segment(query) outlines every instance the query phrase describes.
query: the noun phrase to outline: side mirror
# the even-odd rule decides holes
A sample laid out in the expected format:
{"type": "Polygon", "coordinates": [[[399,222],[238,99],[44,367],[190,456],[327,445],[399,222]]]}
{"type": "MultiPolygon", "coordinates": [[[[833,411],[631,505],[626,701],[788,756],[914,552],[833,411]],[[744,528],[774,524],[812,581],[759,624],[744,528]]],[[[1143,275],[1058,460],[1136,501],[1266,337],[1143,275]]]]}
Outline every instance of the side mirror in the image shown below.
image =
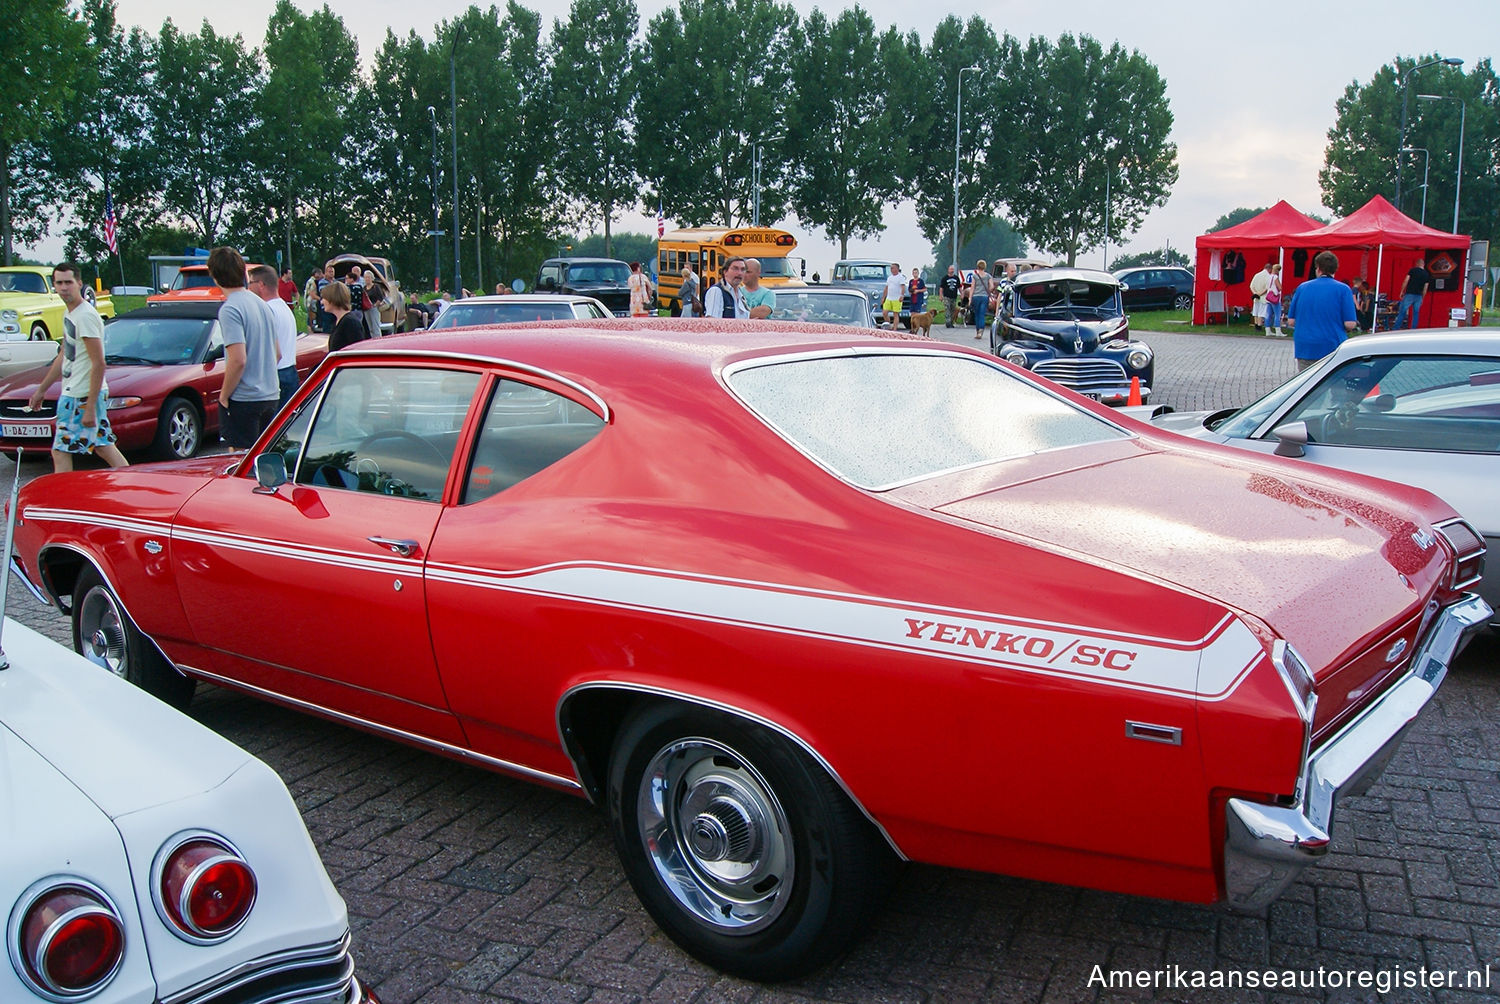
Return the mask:
{"type": "Polygon", "coordinates": [[[226,349],[222,344],[211,349],[206,353],[204,361],[206,366],[210,366],[216,362],[224,358],[226,354],[226,349]]]}
{"type": "Polygon", "coordinates": [[[254,470],[258,486],[254,491],[261,494],[274,494],[277,489],[288,481],[285,457],[279,452],[269,452],[258,455],[254,462],[254,470]]]}
{"type": "Polygon", "coordinates": [[[1274,451],[1276,455],[1286,457],[1303,457],[1305,453],[1305,446],[1311,440],[1306,422],[1298,421],[1279,426],[1272,430],[1272,435],[1279,439],[1279,444],[1274,451]]]}

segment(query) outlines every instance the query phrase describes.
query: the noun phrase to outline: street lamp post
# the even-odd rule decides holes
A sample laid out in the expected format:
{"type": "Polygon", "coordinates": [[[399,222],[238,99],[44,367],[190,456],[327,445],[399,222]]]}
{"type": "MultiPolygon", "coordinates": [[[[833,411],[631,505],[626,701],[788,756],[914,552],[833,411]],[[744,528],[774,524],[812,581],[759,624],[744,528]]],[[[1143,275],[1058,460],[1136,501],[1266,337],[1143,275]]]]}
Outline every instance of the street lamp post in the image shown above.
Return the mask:
{"type": "Polygon", "coordinates": [[[484,295],[484,281],[482,275],[482,248],[483,218],[484,212],[482,201],[479,197],[479,188],[477,179],[474,179],[476,202],[476,291],[478,295],[484,295]]]}
{"type": "Polygon", "coordinates": [[[463,31],[463,23],[457,23],[450,51],[450,125],[452,132],[453,213],[454,241],[453,295],[455,300],[460,299],[462,295],[462,288],[460,262],[458,179],[457,135],[456,116],[456,47],[463,31]]]}
{"type": "Polygon", "coordinates": [[[1424,169],[1422,189],[1423,189],[1422,206],[1420,222],[1425,226],[1425,214],[1428,184],[1428,172],[1430,164],[1430,154],[1428,149],[1424,148],[1404,147],[1402,153],[1413,153],[1420,152],[1424,154],[1424,169]]]}
{"type": "Polygon", "coordinates": [[[956,96],[954,202],[952,245],[952,262],[956,272],[958,268],[958,230],[959,208],[960,156],[962,80],[964,72],[980,70],[977,64],[960,68],[958,75],[957,92],[956,96]]]}
{"type": "Polygon", "coordinates": [[[752,226],[759,226],[760,222],[761,164],[762,151],[765,144],[785,139],[785,134],[778,134],[757,140],[752,145],[752,226]]]}
{"type": "Polygon", "coordinates": [[[1462,172],[1462,163],[1466,109],[1466,103],[1461,97],[1426,94],[1418,94],[1419,100],[1455,100],[1460,104],[1461,114],[1457,155],[1453,226],[1452,233],[1458,233],[1460,199],[1462,172]]]}
{"type": "Polygon", "coordinates": [[[1406,138],[1408,119],[1408,105],[1409,79],[1412,74],[1426,67],[1441,64],[1458,67],[1464,63],[1461,58],[1439,57],[1438,58],[1413,66],[1402,76],[1402,109],[1395,195],[1395,206],[1399,212],[1401,205],[1402,160],[1400,151],[1406,147],[1406,138]]]}
{"type": "Polygon", "coordinates": [[[437,127],[435,107],[430,104],[427,108],[430,117],[432,136],[432,174],[431,178],[432,196],[433,222],[431,233],[434,243],[434,293],[441,292],[440,280],[440,255],[439,238],[441,234],[438,201],[438,150],[437,127]]]}

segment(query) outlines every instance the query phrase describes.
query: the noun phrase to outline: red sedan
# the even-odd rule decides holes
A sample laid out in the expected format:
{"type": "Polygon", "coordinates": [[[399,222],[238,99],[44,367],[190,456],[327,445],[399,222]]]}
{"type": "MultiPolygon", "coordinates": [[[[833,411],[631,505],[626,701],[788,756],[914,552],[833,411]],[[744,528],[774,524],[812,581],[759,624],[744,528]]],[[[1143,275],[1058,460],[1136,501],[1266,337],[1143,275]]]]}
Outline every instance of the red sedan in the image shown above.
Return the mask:
{"type": "Polygon", "coordinates": [[[1448,506],[1423,491],[1185,440],[1132,421],[989,356],[921,339],[788,324],[650,321],[516,326],[364,343],[327,359],[246,457],[41,477],[22,492],[16,554],[23,578],[73,619],[76,644],[89,658],[179,704],[204,679],[590,798],[605,812],[628,878],[658,924],[689,951],[721,969],[765,980],[794,976],[826,962],[851,942],[901,858],[1163,897],[1261,907],[1330,846],[1338,802],[1369,783],[1490,610],[1466,589],[1477,577],[1483,542],[1448,506]]]}
{"type": "MultiPolygon", "coordinates": [[[[224,342],[217,320],[223,300],[161,304],[126,313],[107,323],[105,341],[108,418],[123,451],[147,451],[161,459],[183,459],[195,455],[205,438],[217,435],[219,424],[218,393],[224,381],[224,342]]],[[[53,438],[60,383],[54,383],[40,412],[27,411],[31,395],[48,370],[44,365],[0,379],[0,449],[24,448],[46,452],[53,438]]],[[[327,335],[299,335],[297,343],[298,375],[305,378],[326,354],[327,335]]]]}

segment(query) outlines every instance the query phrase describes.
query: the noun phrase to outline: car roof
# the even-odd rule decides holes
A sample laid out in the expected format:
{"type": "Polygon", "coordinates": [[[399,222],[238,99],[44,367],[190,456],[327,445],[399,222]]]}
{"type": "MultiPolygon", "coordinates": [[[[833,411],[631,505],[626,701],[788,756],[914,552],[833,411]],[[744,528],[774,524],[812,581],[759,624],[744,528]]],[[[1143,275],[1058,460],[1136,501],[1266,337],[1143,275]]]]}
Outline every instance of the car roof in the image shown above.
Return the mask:
{"type": "Polygon", "coordinates": [[[221,300],[173,300],[152,302],[143,307],[120,314],[115,321],[140,315],[150,315],[154,317],[176,317],[206,319],[216,319],[225,301],[221,300]]]}
{"type": "Polygon", "coordinates": [[[530,293],[528,294],[490,294],[466,297],[452,302],[449,306],[461,306],[466,304],[564,302],[572,304],[596,302],[595,298],[587,295],[554,293],[530,293]]]}
{"type": "Polygon", "coordinates": [[[1175,270],[1187,272],[1190,270],[1184,266],[1178,265],[1144,265],[1113,269],[1109,270],[1112,274],[1119,275],[1148,270],[1175,270]]]}
{"type": "Polygon", "coordinates": [[[880,265],[887,268],[896,263],[886,259],[862,258],[855,259],[842,259],[837,262],[835,267],[842,265],[880,265]]]}
{"type": "Polygon", "coordinates": [[[600,257],[571,257],[565,256],[547,259],[547,262],[580,263],[608,263],[629,264],[619,259],[600,257]]]}
{"type": "Polygon", "coordinates": [[[1049,267],[1049,268],[1029,270],[1025,273],[1028,282],[1042,282],[1063,279],[1076,279],[1089,282],[1111,285],[1118,285],[1118,279],[1111,273],[1093,269],[1061,267],[1049,267]]]}
{"type": "Polygon", "coordinates": [[[852,328],[792,321],[735,321],[716,318],[613,318],[570,321],[535,321],[502,326],[480,326],[412,333],[395,338],[365,340],[342,349],[338,357],[350,360],[363,357],[423,355],[472,357],[502,364],[510,359],[527,367],[539,367],[585,384],[602,387],[639,380],[668,387],[674,378],[701,379],[737,359],[864,346],[904,349],[919,352],[958,352],[992,361],[992,356],[905,332],[862,328],[857,336],[852,328]],[[503,329],[505,338],[494,337],[503,329]]]}
{"type": "Polygon", "coordinates": [[[1340,360],[1363,355],[1399,355],[1410,354],[1433,355],[1469,354],[1494,355],[1500,365],[1500,330],[1480,328],[1431,328],[1363,335],[1347,338],[1335,352],[1340,360]]]}

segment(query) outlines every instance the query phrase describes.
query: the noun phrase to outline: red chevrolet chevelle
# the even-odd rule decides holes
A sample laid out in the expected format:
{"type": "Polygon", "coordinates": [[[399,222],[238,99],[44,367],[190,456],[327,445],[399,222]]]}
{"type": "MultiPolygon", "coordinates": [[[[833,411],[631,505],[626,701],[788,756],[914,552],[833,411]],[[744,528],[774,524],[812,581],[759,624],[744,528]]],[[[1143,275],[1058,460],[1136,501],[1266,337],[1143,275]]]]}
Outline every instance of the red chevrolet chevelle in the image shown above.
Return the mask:
{"type": "Polygon", "coordinates": [[[850,337],[844,328],[654,321],[417,335],[331,355],[248,455],[43,477],[22,492],[16,562],[38,594],[72,616],[77,647],[105,667],[180,705],[202,678],[586,796],[605,809],[625,870],[652,917],[691,953],[728,971],[768,980],[807,972],[849,944],[900,858],[1143,894],[1260,908],[1328,847],[1339,799],[1369,784],[1489,609],[1465,588],[1479,576],[1483,540],[1446,505],[1421,491],[1179,438],[1136,423],[988,356],[912,337],[850,337]]]}

